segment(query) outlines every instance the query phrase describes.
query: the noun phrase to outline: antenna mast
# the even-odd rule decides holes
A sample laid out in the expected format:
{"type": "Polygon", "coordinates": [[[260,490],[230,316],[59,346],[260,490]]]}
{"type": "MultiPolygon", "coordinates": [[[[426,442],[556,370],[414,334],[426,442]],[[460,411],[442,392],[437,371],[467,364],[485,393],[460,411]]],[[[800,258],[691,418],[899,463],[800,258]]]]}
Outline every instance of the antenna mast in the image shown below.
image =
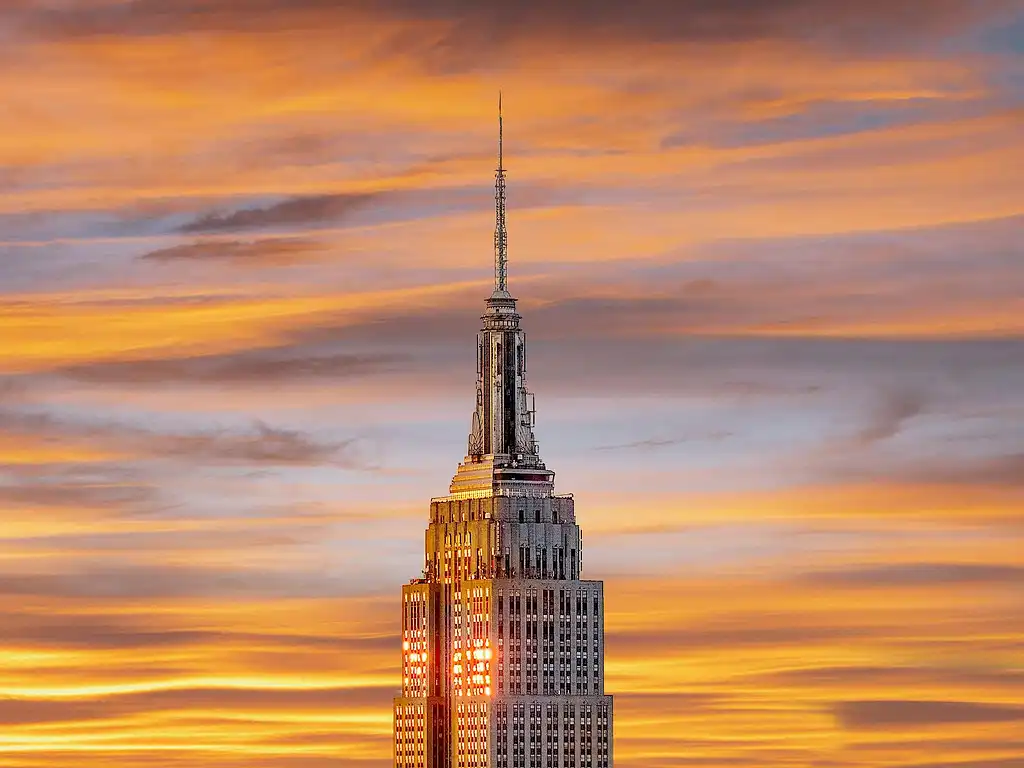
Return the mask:
{"type": "Polygon", "coordinates": [[[503,134],[503,129],[501,103],[501,94],[499,91],[498,114],[499,131],[498,152],[498,166],[496,170],[495,186],[496,224],[494,236],[495,262],[495,292],[507,292],[507,243],[506,220],[505,173],[503,166],[502,148],[503,134]]]}

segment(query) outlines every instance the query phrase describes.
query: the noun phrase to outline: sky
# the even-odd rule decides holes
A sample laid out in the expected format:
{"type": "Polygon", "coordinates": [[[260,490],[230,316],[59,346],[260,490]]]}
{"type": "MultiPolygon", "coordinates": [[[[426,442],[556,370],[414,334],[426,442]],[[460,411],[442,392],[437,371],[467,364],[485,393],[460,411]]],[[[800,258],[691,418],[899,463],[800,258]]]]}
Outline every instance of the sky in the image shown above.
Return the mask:
{"type": "Polygon", "coordinates": [[[928,0],[422,1],[404,0],[0,0],[0,764],[5,768],[328,768],[382,768],[390,762],[391,698],[399,690],[399,585],[419,572],[430,497],[443,495],[466,445],[474,394],[474,338],[491,281],[497,93],[503,91],[511,285],[525,319],[542,457],[575,500],[586,543],[585,576],[606,580],[607,689],[616,696],[615,755],[620,768],[1022,768],[1024,761],[1024,2],[928,0]]]}

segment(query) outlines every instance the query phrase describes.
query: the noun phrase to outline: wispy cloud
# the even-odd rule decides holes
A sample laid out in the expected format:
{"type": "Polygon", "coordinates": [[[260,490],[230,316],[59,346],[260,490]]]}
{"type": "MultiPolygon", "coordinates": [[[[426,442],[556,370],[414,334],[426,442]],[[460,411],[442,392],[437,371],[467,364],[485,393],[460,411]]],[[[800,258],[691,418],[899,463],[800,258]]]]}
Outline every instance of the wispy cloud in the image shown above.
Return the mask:
{"type": "Polygon", "coordinates": [[[314,240],[303,238],[265,238],[251,241],[233,240],[204,240],[153,250],[141,255],[139,259],[157,262],[228,261],[240,264],[288,264],[317,258],[323,252],[323,245],[314,240]]]}
{"type": "Polygon", "coordinates": [[[595,450],[606,451],[633,450],[654,450],[691,442],[714,442],[726,439],[733,434],[725,431],[714,431],[703,434],[671,438],[652,438],[614,445],[597,446],[595,450]]]}
{"type": "Polygon", "coordinates": [[[887,394],[879,404],[872,416],[870,421],[856,436],[857,442],[863,445],[874,443],[892,437],[898,433],[906,422],[924,412],[926,405],[925,400],[921,393],[913,392],[895,392],[887,394]]]}
{"type": "Polygon", "coordinates": [[[398,584],[420,571],[426,499],[442,492],[463,450],[473,392],[473,339],[490,285],[496,92],[504,91],[512,285],[524,317],[543,457],[576,498],[587,541],[587,577],[606,578],[607,686],[616,697],[616,761],[632,768],[812,765],[833,768],[1018,768],[1022,742],[1021,572],[1024,382],[1020,60],[1012,53],[1021,15],[1011,2],[728,0],[545,3],[277,0],[13,2],[5,3],[0,92],[6,118],[0,152],[0,589],[0,764],[12,768],[100,764],[114,768],[375,768],[390,759],[390,702],[399,681],[398,584]]]}
{"type": "Polygon", "coordinates": [[[292,347],[249,350],[240,352],[167,359],[144,359],[80,364],[57,369],[57,375],[84,382],[166,386],[172,384],[192,386],[215,385],[275,386],[283,381],[342,380],[347,378],[405,370],[410,358],[404,354],[384,354],[329,352],[296,345],[292,347]]]}
{"type": "Polygon", "coordinates": [[[114,422],[62,419],[45,414],[31,413],[0,412],[0,432],[41,436],[60,441],[78,441],[96,446],[100,451],[107,450],[116,456],[171,459],[184,458],[195,461],[270,465],[340,463],[356,464],[354,439],[337,442],[321,442],[296,430],[274,427],[258,421],[246,430],[159,431],[114,422]]]}
{"type": "Polygon", "coordinates": [[[244,230],[335,222],[375,200],[372,194],[335,194],[292,198],[265,207],[245,208],[223,213],[213,212],[205,214],[181,226],[180,231],[184,233],[206,233],[244,230]]]}
{"type": "Polygon", "coordinates": [[[680,5],[662,0],[641,0],[628,12],[616,4],[571,2],[555,7],[538,2],[524,2],[511,9],[496,3],[451,2],[429,10],[407,0],[392,0],[382,3],[351,2],[327,3],[316,0],[285,4],[275,0],[248,0],[242,3],[184,4],[170,12],[154,2],[138,2],[127,8],[91,3],[82,8],[48,9],[24,14],[25,22],[53,35],[139,34],[148,35],[196,30],[219,31],[249,31],[281,24],[297,29],[309,28],[312,23],[331,24],[368,13],[395,21],[458,24],[451,40],[465,43],[487,39],[500,44],[510,37],[567,36],[573,29],[650,40],[753,41],[769,37],[784,37],[827,31],[863,44],[866,33],[895,34],[895,30],[920,34],[934,30],[952,32],[953,26],[1001,9],[997,2],[968,9],[950,0],[912,0],[896,8],[881,2],[866,2],[855,10],[839,2],[815,3],[808,0],[786,0],[770,8],[753,0],[718,2],[699,0],[680,5]]]}
{"type": "Polygon", "coordinates": [[[886,728],[903,728],[916,725],[944,725],[962,723],[988,723],[1011,722],[1024,720],[1024,708],[977,703],[950,701],[926,701],[883,700],[873,701],[842,702],[836,706],[837,714],[844,726],[855,729],[886,728]]]}

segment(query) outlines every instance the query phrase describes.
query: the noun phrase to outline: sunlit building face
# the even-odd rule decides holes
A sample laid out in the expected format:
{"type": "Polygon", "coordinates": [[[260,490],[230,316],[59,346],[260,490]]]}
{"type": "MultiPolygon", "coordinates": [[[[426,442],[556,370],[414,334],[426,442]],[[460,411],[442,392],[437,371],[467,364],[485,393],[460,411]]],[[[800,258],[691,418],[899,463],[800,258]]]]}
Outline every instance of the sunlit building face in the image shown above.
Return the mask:
{"type": "Polygon", "coordinates": [[[490,767],[529,768],[609,768],[612,764],[612,698],[604,693],[604,603],[602,582],[582,580],[582,542],[571,495],[554,494],[554,473],[542,463],[535,434],[533,398],[526,388],[526,342],[514,299],[507,291],[504,180],[500,151],[496,183],[495,288],[487,303],[477,344],[477,391],[466,455],[450,485],[448,495],[431,500],[423,576],[403,586],[402,647],[402,693],[394,707],[394,754],[396,768],[490,767]]]}

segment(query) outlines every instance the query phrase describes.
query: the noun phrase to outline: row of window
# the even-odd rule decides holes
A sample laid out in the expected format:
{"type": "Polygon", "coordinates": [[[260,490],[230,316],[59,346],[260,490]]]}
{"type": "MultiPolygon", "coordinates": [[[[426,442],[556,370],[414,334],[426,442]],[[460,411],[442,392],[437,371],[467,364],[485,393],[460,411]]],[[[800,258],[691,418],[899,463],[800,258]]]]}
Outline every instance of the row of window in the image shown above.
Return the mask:
{"type": "Polygon", "coordinates": [[[428,696],[428,681],[430,677],[430,661],[428,651],[429,640],[428,635],[428,595],[421,589],[403,591],[403,661],[402,665],[403,685],[403,695],[409,697],[428,696]]]}
{"type": "MultiPolygon", "coordinates": [[[[492,498],[455,500],[431,504],[431,522],[440,524],[466,522],[492,519],[494,515],[492,498]]],[[[562,523],[571,521],[570,506],[568,510],[563,511],[559,509],[565,502],[561,500],[555,500],[550,511],[544,511],[540,504],[529,509],[525,506],[517,508],[514,518],[521,523],[533,522],[538,523],[545,522],[562,523]]]]}
{"type": "Polygon", "coordinates": [[[513,563],[510,553],[506,551],[500,555],[492,553],[488,557],[482,548],[460,547],[446,548],[443,553],[443,564],[441,551],[427,555],[425,567],[429,577],[451,583],[488,578],[525,578],[559,580],[574,580],[579,578],[581,563],[575,548],[567,550],[563,547],[536,547],[520,545],[517,562],[513,563]]]}
{"type": "MultiPolygon", "coordinates": [[[[510,734],[512,745],[512,768],[524,768],[528,765],[557,768],[560,756],[564,768],[607,768],[610,756],[609,743],[609,714],[606,705],[593,706],[587,703],[578,706],[572,703],[561,704],[515,703],[511,709],[512,730],[508,729],[508,714],[504,705],[496,705],[496,724],[498,734],[510,734]]],[[[499,738],[495,746],[501,764],[506,762],[505,758],[509,753],[505,739],[499,738]]]]}

